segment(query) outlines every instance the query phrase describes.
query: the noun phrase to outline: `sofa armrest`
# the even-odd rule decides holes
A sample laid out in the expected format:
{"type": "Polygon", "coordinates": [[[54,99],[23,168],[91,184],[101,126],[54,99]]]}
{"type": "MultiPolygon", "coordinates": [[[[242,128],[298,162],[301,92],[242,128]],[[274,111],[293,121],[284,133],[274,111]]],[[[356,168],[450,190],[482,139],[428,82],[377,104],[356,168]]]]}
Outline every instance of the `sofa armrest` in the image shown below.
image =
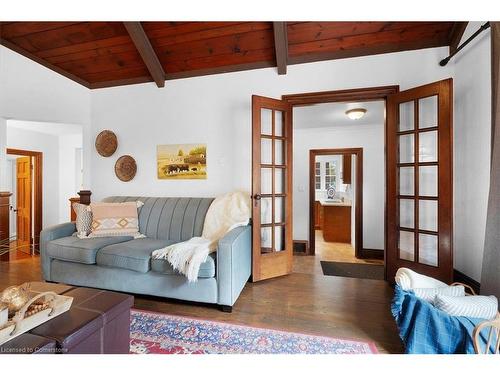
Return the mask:
{"type": "Polygon", "coordinates": [[[60,238],[70,236],[76,231],[76,226],[74,222],[68,222],[43,229],[40,234],[40,251],[41,261],[43,276],[46,281],[51,281],[50,274],[50,259],[47,253],[47,244],[51,241],[60,238]]]}
{"type": "Polygon", "coordinates": [[[237,299],[251,274],[252,254],[252,230],[250,225],[238,227],[228,233],[219,241],[217,253],[217,268],[216,266],[218,289],[218,305],[232,306],[237,299]]]}

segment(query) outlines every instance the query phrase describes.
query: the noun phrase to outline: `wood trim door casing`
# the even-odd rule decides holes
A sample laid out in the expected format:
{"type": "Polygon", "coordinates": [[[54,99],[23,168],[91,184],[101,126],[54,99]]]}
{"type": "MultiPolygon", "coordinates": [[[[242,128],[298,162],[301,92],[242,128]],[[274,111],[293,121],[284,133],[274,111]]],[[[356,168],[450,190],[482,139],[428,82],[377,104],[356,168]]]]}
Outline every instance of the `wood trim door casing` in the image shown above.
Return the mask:
{"type": "Polygon", "coordinates": [[[34,193],[33,212],[34,230],[33,237],[35,250],[39,252],[40,233],[42,229],[42,225],[43,209],[42,205],[43,197],[43,153],[41,152],[24,150],[19,149],[7,148],[6,152],[7,154],[23,156],[30,156],[34,158],[34,166],[33,185],[34,193]]]}
{"type": "Polygon", "coordinates": [[[283,95],[282,99],[287,101],[293,106],[304,106],[323,103],[357,101],[366,101],[385,100],[389,94],[390,95],[399,92],[399,85],[388,85],[390,86],[385,86],[362,88],[329,91],[305,93],[283,95]]]}
{"type": "Polygon", "coordinates": [[[356,155],[356,167],[355,210],[355,254],[356,258],[362,258],[363,240],[363,220],[362,216],[363,198],[363,148],[339,148],[337,149],[313,149],[309,150],[309,250],[308,255],[315,255],[315,225],[314,221],[315,199],[315,160],[317,155],[356,155]]]}
{"type": "MultiPolygon", "coordinates": [[[[291,94],[283,95],[282,99],[287,101],[291,104],[292,108],[296,106],[303,106],[315,104],[335,102],[354,101],[366,101],[383,100],[387,109],[387,99],[389,95],[395,94],[400,91],[399,85],[389,85],[383,86],[342,90],[327,91],[296,94],[291,94]]],[[[384,204],[384,262],[386,265],[387,242],[387,195],[384,204]]],[[[387,113],[384,121],[385,157],[385,164],[387,170],[387,113]]],[[[387,191],[387,186],[384,187],[387,191]]]]}

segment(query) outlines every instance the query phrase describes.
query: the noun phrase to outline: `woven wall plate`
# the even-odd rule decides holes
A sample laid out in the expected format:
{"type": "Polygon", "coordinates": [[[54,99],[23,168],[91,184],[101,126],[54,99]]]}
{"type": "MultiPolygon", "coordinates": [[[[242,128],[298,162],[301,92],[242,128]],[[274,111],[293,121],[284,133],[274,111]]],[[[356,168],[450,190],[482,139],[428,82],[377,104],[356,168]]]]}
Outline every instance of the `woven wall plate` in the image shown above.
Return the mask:
{"type": "Polygon", "coordinates": [[[117,148],[118,143],[115,133],[109,130],[105,130],[100,132],[96,138],[95,142],[95,146],[97,151],[101,156],[106,157],[113,155],[117,148]]]}
{"type": "Polygon", "coordinates": [[[136,174],[137,168],[136,161],[129,155],[124,155],[117,160],[115,164],[115,173],[118,178],[122,181],[126,182],[132,180],[136,174]]]}

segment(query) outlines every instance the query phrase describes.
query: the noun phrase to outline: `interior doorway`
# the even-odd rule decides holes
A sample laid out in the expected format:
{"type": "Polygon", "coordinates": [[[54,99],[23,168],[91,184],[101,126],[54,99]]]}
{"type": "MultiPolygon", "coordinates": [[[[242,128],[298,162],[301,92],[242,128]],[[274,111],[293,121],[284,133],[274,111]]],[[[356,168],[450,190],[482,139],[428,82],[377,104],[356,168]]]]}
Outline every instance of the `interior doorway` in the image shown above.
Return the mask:
{"type": "Polygon", "coordinates": [[[315,255],[317,242],[332,250],[339,260],[353,262],[357,258],[363,258],[363,158],[363,148],[344,148],[342,149],[313,149],[309,151],[309,244],[310,255],[315,255]]]}
{"type": "Polygon", "coordinates": [[[11,245],[12,251],[9,258],[14,259],[20,258],[24,256],[31,256],[39,252],[39,241],[42,224],[42,165],[43,155],[41,152],[8,148],[7,151],[12,193],[10,207],[10,219],[11,245]]]}

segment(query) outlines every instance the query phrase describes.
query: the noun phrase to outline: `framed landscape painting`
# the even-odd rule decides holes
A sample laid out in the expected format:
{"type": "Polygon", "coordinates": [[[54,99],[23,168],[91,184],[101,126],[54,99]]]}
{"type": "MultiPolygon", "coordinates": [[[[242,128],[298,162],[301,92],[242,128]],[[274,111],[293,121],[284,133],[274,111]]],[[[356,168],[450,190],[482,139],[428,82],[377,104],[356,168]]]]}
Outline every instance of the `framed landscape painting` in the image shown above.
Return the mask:
{"type": "Polygon", "coordinates": [[[206,144],[177,144],[173,145],[157,145],[157,171],[159,179],[207,179],[206,168],[206,156],[207,149],[206,144]]]}

